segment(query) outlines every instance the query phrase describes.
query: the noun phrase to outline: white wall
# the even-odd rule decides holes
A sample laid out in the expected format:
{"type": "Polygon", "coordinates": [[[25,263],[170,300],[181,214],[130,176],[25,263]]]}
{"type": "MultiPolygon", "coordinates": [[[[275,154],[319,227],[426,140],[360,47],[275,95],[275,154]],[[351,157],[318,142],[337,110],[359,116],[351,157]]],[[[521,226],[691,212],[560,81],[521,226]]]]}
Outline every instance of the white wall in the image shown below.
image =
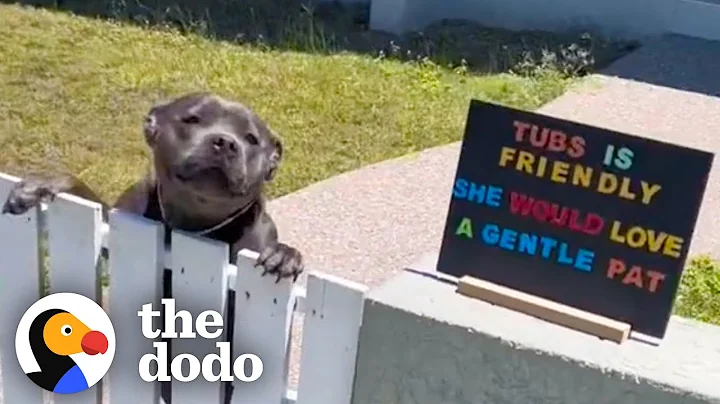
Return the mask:
{"type": "MultiPolygon", "coordinates": [[[[620,345],[456,293],[455,286],[416,273],[404,272],[370,291],[365,304],[357,362],[353,404],[380,403],[407,404],[464,404],[468,403],[539,404],[573,403],[578,404],[720,404],[720,355],[716,341],[720,341],[720,327],[676,317],[672,317],[664,340],[658,347],[631,339],[620,345]]],[[[410,268],[434,275],[436,255],[410,268]]]]}
{"type": "MultiPolygon", "coordinates": [[[[720,2],[713,0],[696,1],[692,0],[369,0],[371,4],[370,27],[374,29],[398,33],[410,30],[420,30],[429,24],[440,19],[453,18],[471,19],[483,25],[513,29],[564,30],[579,27],[592,27],[606,34],[632,38],[671,32],[710,39],[720,39],[720,2]]],[[[355,0],[342,0],[349,3],[355,0]]]]}

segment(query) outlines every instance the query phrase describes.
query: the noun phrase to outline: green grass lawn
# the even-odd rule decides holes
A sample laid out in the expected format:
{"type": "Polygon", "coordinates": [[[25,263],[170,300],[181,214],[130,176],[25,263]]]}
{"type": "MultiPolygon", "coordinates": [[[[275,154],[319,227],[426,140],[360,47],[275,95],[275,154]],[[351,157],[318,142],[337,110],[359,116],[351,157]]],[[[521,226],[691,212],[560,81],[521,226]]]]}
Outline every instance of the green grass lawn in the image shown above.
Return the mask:
{"type": "Polygon", "coordinates": [[[505,74],[478,76],[442,68],[429,63],[404,63],[348,54],[327,56],[265,50],[215,41],[196,36],[157,31],[52,12],[0,5],[0,113],[0,170],[17,174],[61,165],[78,175],[107,200],[112,200],[146,170],[148,157],[140,131],[144,116],[153,102],[189,91],[210,90],[248,104],[284,137],[287,155],[276,182],[270,189],[271,197],[284,194],[331,176],[360,166],[461,139],[470,98],[480,98],[531,110],[562,93],[571,80],[551,74],[529,79],[505,74]]]}
{"type": "MultiPolygon", "coordinates": [[[[153,103],[189,91],[210,90],[246,103],[258,112],[285,139],[286,157],[276,182],[269,189],[271,197],[282,195],[342,172],[368,164],[461,139],[469,101],[476,98],[532,110],[563,93],[574,80],[548,69],[527,78],[509,74],[473,75],[462,69],[447,69],[430,63],[402,62],[350,54],[321,55],[236,45],[165,30],[161,31],[9,5],[0,6],[0,171],[22,176],[29,170],[46,170],[61,167],[77,174],[109,202],[147,170],[149,159],[140,131],[144,115],[153,103]]],[[[720,273],[718,264],[706,258],[697,258],[684,279],[676,309],[678,314],[720,324],[720,273]]]]}

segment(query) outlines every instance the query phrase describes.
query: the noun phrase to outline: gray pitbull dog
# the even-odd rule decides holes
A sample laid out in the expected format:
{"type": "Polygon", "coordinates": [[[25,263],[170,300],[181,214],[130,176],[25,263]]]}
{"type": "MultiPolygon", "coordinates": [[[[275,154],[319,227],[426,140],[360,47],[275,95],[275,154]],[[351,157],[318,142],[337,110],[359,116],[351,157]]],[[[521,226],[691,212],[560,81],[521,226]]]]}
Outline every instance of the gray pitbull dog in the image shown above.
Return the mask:
{"type": "MultiPolygon", "coordinates": [[[[244,248],[260,252],[256,265],[263,268],[263,275],[270,274],[277,277],[276,282],[284,278],[292,278],[294,283],[304,270],[303,257],[296,249],[279,242],[276,226],[266,211],[263,191],[265,184],[271,181],[278,170],[283,154],[281,139],[267,126],[265,122],[246,106],[209,93],[193,93],[153,107],[146,116],[144,127],[145,140],[152,151],[154,168],[141,180],[124,192],[114,204],[115,208],[164,223],[166,227],[165,242],[170,243],[170,229],[178,229],[228,243],[230,247],[230,262],[234,263],[238,252],[244,248]]],[[[1,213],[22,214],[44,202],[50,203],[58,193],[65,192],[104,204],[103,215],[107,218],[108,206],[87,186],[72,175],[60,174],[51,176],[29,176],[12,188],[1,213]]],[[[162,397],[167,404],[171,402],[170,383],[161,383],[162,397]]],[[[165,270],[164,295],[170,297],[171,273],[165,270]]],[[[234,310],[234,293],[230,292],[228,312],[232,319],[234,310]]],[[[233,388],[226,383],[225,402],[229,402],[233,388]]]]}
{"type": "MultiPolygon", "coordinates": [[[[264,186],[274,178],[283,156],[283,147],[280,139],[261,118],[245,105],[227,100],[211,93],[193,93],[153,107],[146,116],[144,127],[144,137],[153,154],[154,169],[143,179],[124,192],[114,204],[115,208],[162,222],[170,229],[177,229],[225,242],[230,245],[230,261],[235,263],[235,257],[242,248],[260,252],[256,265],[264,269],[263,274],[271,274],[277,277],[277,282],[284,278],[293,278],[294,282],[304,269],[302,255],[295,249],[279,242],[276,226],[265,209],[264,186]]],[[[2,213],[21,214],[43,202],[51,202],[58,193],[65,192],[103,203],[92,190],[73,176],[63,174],[51,176],[28,176],[12,189],[2,209],[2,213]]],[[[107,217],[107,204],[103,212],[107,217]]]]}

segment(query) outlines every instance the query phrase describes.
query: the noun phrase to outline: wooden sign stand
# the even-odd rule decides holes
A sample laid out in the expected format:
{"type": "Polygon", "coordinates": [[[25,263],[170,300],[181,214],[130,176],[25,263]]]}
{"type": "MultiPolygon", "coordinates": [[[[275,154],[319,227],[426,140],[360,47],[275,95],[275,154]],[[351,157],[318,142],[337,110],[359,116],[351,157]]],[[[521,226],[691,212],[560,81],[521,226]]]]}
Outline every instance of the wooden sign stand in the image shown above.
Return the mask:
{"type": "Polygon", "coordinates": [[[458,283],[457,292],[468,297],[479,299],[490,303],[523,313],[554,323],[621,344],[627,340],[631,329],[630,324],[625,323],[575,308],[536,296],[469,276],[463,276],[458,283]]]}

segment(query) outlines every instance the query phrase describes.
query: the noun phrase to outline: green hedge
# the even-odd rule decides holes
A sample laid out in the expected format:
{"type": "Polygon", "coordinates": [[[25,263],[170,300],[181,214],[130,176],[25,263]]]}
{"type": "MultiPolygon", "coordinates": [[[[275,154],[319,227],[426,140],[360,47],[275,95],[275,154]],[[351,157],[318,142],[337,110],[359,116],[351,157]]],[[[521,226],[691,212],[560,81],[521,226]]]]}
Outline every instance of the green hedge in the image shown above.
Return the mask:
{"type": "Polygon", "coordinates": [[[690,260],[682,279],[678,297],[675,307],[675,314],[684,317],[694,318],[701,321],[720,325],[720,261],[714,260],[708,256],[700,256],[690,260]]]}

